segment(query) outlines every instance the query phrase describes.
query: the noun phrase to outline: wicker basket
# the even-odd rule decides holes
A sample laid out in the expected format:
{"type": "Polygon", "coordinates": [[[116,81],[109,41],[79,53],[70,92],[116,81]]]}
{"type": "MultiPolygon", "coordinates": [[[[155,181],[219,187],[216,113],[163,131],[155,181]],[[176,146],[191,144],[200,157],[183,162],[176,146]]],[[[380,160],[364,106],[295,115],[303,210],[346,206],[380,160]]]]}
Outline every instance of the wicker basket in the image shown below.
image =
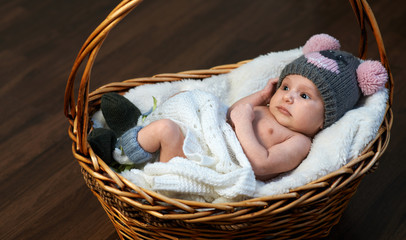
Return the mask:
{"type": "Polygon", "coordinates": [[[389,72],[389,81],[387,85],[390,95],[384,120],[375,139],[366,147],[358,158],[352,160],[342,168],[315,181],[292,190],[286,194],[257,198],[239,202],[215,204],[173,199],[149,190],[140,188],[114,172],[92,151],[87,142],[87,135],[91,127],[88,117],[99,108],[101,95],[108,92],[118,92],[123,93],[129,89],[143,84],[167,81],[176,81],[184,78],[201,79],[214,75],[226,73],[242,65],[248,61],[214,67],[206,70],[187,71],[174,74],[161,74],[150,77],[132,79],[124,82],[107,84],[89,94],[90,72],[99,49],[112,28],[141,2],[140,0],[124,0],[115,8],[90,36],[84,44],[75,61],[67,83],[64,110],[70,124],[69,135],[73,142],[72,146],[73,154],[80,165],[87,185],[98,199],[113,223],[121,239],[172,239],[176,238],[227,239],[233,238],[246,239],[259,239],[263,238],[292,239],[296,238],[313,239],[327,236],[330,230],[339,220],[350,199],[355,192],[363,176],[374,169],[388,145],[393,116],[391,108],[393,97],[393,81],[380,32],[372,12],[365,0],[349,0],[353,9],[361,29],[360,47],[359,56],[365,59],[367,43],[366,24],[370,26],[375,37],[382,62],[389,72]],[[78,92],[77,104],[74,98],[74,83],[79,68],[84,63],[84,68],[78,92]]]}

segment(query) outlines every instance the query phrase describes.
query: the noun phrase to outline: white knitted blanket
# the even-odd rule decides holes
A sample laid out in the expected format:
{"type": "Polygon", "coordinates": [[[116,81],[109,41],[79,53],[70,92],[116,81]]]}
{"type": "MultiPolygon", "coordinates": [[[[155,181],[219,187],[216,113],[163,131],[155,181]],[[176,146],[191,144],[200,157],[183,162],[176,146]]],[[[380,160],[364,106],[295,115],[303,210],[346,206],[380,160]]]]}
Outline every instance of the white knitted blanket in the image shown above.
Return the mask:
{"type": "MultiPolygon", "coordinates": [[[[267,182],[256,181],[254,191],[252,185],[252,174],[246,166],[247,160],[241,157],[235,163],[230,159],[231,153],[230,149],[238,150],[240,146],[220,146],[227,151],[223,153],[216,153],[216,157],[220,156],[225,159],[224,163],[217,165],[220,160],[210,154],[206,157],[202,155],[197,157],[188,149],[199,149],[199,153],[205,152],[205,147],[189,146],[184,147],[191,159],[176,158],[171,160],[170,164],[157,162],[146,165],[144,169],[135,169],[122,172],[122,175],[137,185],[143,187],[157,191],[171,197],[211,202],[234,201],[240,201],[244,196],[257,197],[285,193],[294,188],[304,185],[338,169],[344,165],[351,159],[359,155],[362,150],[375,136],[384,116],[388,92],[386,88],[362,100],[357,108],[348,112],[336,123],[316,135],[309,154],[297,168],[267,182]],[[235,170],[240,173],[245,174],[244,177],[236,177],[235,170]],[[207,165],[207,170],[204,176],[200,174],[207,165]],[[177,174],[181,169],[186,171],[181,174],[177,174]],[[227,170],[223,169],[227,166],[231,167],[227,170]]],[[[219,107],[218,118],[225,112],[225,108],[220,102],[230,107],[235,101],[264,87],[269,78],[277,77],[284,66],[302,54],[301,47],[287,51],[275,52],[259,57],[227,74],[207,78],[202,81],[190,80],[183,80],[178,82],[143,85],[130,90],[125,96],[145,113],[153,106],[153,96],[157,99],[158,105],[165,104],[165,101],[178,92],[196,89],[200,89],[215,95],[220,100],[215,102],[219,107]]],[[[226,125],[220,125],[218,133],[204,127],[202,134],[216,134],[223,138],[226,125]]],[[[102,114],[98,112],[92,117],[97,126],[106,127],[102,114]]],[[[198,143],[200,140],[190,138],[187,142],[198,143]]],[[[187,115],[181,114],[177,116],[181,119],[187,115]]],[[[232,138],[222,141],[226,142],[232,138]]],[[[194,131],[193,126],[190,131],[194,131]]]]}
{"type": "MultiPolygon", "coordinates": [[[[200,196],[204,197],[205,201],[211,201],[221,198],[230,200],[243,198],[254,194],[256,185],[255,177],[249,162],[243,151],[233,130],[226,122],[227,107],[215,95],[199,90],[195,90],[181,93],[167,100],[146,118],[142,125],[147,125],[152,122],[161,119],[171,119],[179,125],[185,137],[183,150],[187,159],[178,156],[165,163],[156,163],[146,165],[143,171],[135,169],[131,170],[131,174],[137,174],[139,178],[143,177],[145,181],[138,182],[143,187],[157,191],[165,191],[167,195],[173,195],[186,194],[188,199],[194,199],[200,196]]],[[[122,174],[131,178],[126,172],[122,174]]]]}

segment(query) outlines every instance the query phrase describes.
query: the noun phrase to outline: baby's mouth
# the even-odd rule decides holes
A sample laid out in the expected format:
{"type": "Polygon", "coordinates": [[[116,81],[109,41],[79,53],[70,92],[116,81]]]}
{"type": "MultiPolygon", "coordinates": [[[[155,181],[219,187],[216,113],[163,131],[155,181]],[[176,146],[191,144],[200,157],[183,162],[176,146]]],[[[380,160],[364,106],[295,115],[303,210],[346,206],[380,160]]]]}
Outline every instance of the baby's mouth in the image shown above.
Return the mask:
{"type": "Polygon", "coordinates": [[[290,116],[291,116],[290,112],[284,107],[282,106],[278,106],[277,108],[279,112],[283,114],[283,115],[290,116]]]}

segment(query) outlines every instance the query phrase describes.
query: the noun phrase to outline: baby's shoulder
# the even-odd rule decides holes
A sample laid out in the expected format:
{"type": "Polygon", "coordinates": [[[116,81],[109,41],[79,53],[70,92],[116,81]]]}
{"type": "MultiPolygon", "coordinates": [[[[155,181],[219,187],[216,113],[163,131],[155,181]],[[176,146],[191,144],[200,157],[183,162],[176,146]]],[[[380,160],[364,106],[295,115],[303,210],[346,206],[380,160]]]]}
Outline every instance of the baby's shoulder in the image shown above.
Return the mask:
{"type": "Polygon", "coordinates": [[[301,133],[292,131],[291,136],[287,139],[293,147],[295,149],[299,148],[305,150],[310,150],[310,149],[312,142],[312,138],[309,137],[301,133]]]}

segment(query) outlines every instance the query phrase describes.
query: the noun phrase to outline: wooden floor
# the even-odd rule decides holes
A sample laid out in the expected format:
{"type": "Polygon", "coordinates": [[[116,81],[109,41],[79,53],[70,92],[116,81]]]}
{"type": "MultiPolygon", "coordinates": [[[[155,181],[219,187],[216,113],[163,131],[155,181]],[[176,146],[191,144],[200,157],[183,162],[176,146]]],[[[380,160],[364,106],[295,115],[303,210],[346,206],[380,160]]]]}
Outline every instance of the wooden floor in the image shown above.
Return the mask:
{"type": "MultiPolygon", "coordinates": [[[[0,0],[0,160],[0,239],[119,239],[113,227],[97,200],[86,187],[78,165],[71,153],[71,142],[67,135],[68,124],[63,114],[63,100],[65,84],[75,57],[86,38],[118,2],[110,0],[74,0],[64,1],[0,0]]],[[[98,56],[91,78],[91,89],[113,81],[120,81],[135,77],[150,76],[159,73],[198,69],[249,59],[268,52],[295,48],[304,44],[308,37],[316,33],[325,32],[337,37],[346,51],[357,52],[359,30],[348,1],[302,0],[273,1],[247,0],[150,0],[143,3],[111,32],[98,56]]],[[[365,177],[344,214],[327,239],[406,240],[406,149],[403,145],[406,141],[406,72],[405,68],[406,42],[406,2],[402,0],[371,0],[371,6],[375,13],[383,35],[396,84],[395,89],[394,113],[395,117],[390,144],[376,172],[365,177]]],[[[377,58],[376,47],[370,47],[370,58],[377,58]]]]}

